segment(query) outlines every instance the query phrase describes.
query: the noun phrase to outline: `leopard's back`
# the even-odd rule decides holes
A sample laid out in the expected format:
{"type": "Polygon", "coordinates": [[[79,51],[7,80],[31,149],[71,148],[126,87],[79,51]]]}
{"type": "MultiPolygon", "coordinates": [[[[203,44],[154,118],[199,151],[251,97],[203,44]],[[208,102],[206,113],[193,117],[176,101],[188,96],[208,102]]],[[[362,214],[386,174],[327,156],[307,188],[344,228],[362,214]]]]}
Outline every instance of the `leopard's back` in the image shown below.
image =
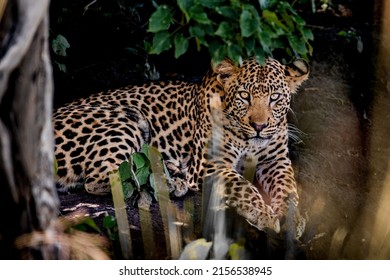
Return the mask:
{"type": "Polygon", "coordinates": [[[183,167],[188,160],[191,152],[192,138],[195,116],[193,92],[196,84],[179,82],[156,83],[148,85],[129,87],[97,94],[84,99],[79,99],[56,110],[53,117],[54,118],[56,157],[58,166],[57,179],[62,191],[72,187],[84,185],[87,191],[94,194],[104,194],[110,191],[108,179],[108,173],[118,168],[121,163],[129,158],[131,153],[141,150],[143,144],[147,144],[158,148],[170,169],[174,173],[184,172],[183,167]]]}

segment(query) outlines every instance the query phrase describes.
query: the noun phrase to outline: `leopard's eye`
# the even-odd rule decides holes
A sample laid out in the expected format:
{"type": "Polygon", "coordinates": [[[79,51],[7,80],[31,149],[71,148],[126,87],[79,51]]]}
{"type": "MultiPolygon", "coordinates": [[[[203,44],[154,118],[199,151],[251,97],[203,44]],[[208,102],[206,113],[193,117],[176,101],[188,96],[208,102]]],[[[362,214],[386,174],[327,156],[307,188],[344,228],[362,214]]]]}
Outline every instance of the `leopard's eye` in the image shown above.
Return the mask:
{"type": "Polygon", "coordinates": [[[245,91],[240,91],[239,94],[241,98],[245,100],[250,101],[250,96],[249,92],[245,91]]]}
{"type": "Polygon", "coordinates": [[[273,102],[277,101],[281,96],[281,94],[279,93],[273,93],[270,97],[270,101],[273,102]]]}

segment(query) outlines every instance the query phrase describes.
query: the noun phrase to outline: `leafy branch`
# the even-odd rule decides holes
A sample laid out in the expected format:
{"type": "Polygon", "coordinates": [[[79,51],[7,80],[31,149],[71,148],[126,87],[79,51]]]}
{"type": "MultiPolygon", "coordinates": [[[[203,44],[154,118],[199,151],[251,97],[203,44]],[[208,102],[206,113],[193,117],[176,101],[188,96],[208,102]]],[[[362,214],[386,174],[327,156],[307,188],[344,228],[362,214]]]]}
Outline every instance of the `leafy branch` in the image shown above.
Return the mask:
{"type": "Polygon", "coordinates": [[[275,51],[282,50],[285,57],[290,58],[300,56],[305,58],[313,52],[309,41],[314,39],[311,30],[306,27],[305,21],[301,18],[288,1],[278,1],[274,0],[260,1],[256,4],[246,0],[178,0],[176,1],[161,1],[160,5],[156,5],[156,11],[150,16],[148,30],[152,34],[151,41],[146,42],[146,48],[150,54],[159,54],[165,51],[174,50],[174,57],[178,58],[187,52],[191,43],[195,43],[198,50],[207,48],[213,61],[217,62],[227,57],[237,63],[241,62],[244,57],[254,56],[260,62],[264,62],[265,57],[272,56],[275,51]]]}

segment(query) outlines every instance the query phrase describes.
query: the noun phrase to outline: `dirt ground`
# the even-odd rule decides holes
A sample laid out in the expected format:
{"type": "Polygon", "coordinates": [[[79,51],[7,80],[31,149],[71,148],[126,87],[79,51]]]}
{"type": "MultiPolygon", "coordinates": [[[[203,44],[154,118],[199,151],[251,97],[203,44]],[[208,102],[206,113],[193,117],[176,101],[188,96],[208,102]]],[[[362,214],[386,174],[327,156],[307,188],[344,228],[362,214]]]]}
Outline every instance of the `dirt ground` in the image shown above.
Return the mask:
{"type": "Polygon", "coordinates": [[[301,136],[302,142],[298,144],[295,152],[298,156],[294,159],[297,180],[301,191],[301,205],[303,213],[307,213],[308,221],[304,242],[307,246],[306,251],[309,259],[338,258],[343,257],[341,250],[347,233],[352,229],[367,192],[365,185],[365,159],[362,139],[363,135],[357,111],[350,99],[351,89],[343,76],[342,70],[339,65],[328,64],[315,60],[312,64],[312,73],[311,78],[294,100],[293,105],[297,126],[302,132],[301,136]]]}

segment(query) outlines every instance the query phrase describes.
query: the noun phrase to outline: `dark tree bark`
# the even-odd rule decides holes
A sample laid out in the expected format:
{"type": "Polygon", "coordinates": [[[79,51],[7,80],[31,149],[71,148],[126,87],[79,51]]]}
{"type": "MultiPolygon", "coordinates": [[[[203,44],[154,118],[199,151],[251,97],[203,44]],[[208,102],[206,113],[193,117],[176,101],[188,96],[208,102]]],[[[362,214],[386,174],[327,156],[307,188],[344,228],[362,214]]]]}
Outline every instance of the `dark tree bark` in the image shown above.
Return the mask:
{"type": "Polygon", "coordinates": [[[32,248],[26,244],[18,244],[19,237],[38,232],[49,237],[55,230],[54,222],[58,215],[58,199],[54,182],[54,167],[53,138],[51,117],[53,89],[52,84],[52,76],[48,45],[48,16],[49,0],[8,0],[0,2],[0,17],[2,15],[0,25],[0,214],[0,259],[19,259],[23,258],[42,259],[56,259],[58,250],[52,243],[36,242],[32,248]]]}

